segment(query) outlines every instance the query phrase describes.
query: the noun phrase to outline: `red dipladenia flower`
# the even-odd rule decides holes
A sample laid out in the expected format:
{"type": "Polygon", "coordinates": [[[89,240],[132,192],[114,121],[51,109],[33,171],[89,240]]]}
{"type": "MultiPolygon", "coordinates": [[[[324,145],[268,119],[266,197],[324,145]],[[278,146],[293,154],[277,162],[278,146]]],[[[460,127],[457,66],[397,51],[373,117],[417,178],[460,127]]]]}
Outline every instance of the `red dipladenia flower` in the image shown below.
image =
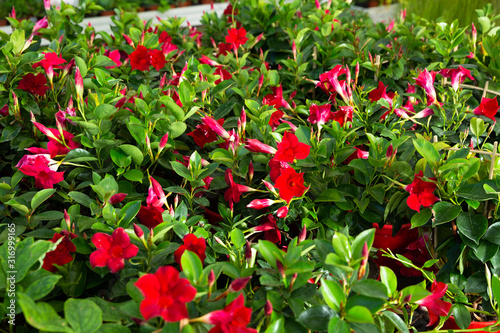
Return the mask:
{"type": "Polygon", "coordinates": [[[105,68],[110,69],[121,66],[122,64],[122,62],[120,60],[120,52],[119,50],[115,50],[111,51],[110,50],[106,50],[104,54],[106,56],[110,58],[115,64],[116,65],[108,66],[105,68]]]}
{"type": "Polygon", "coordinates": [[[288,168],[283,170],[280,176],[276,180],[275,188],[279,189],[279,194],[282,199],[289,203],[293,197],[301,197],[304,193],[307,188],[304,185],[304,173],[298,173],[292,168],[288,168]]]}
{"type": "Polygon", "coordinates": [[[332,112],[331,117],[332,120],[337,122],[342,126],[347,122],[352,122],[353,112],[353,107],[351,106],[340,106],[338,111],[334,112],[332,112]]]}
{"type": "Polygon", "coordinates": [[[425,90],[428,100],[428,105],[435,103],[440,103],[437,101],[437,97],[436,92],[434,86],[434,81],[436,73],[437,72],[431,71],[430,73],[427,69],[423,70],[416,79],[416,84],[423,88],[425,90]]]}
{"type": "Polygon", "coordinates": [[[241,193],[245,192],[252,191],[253,189],[247,186],[238,184],[234,182],[233,178],[232,171],[231,169],[226,169],[225,174],[225,180],[226,182],[229,186],[224,195],[224,199],[229,202],[230,209],[233,210],[234,202],[238,202],[240,201],[241,193]]]}
{"type": "Polygon", "coordinates": [[[277,225],[277,221],[276,219],[273,215],[269,215],[265,217],[260,220],[265,222],[261,224],[262,225],[253,228],[254,231],[259,232],[264,232],[264,238],[269,241],[273,243],[277,243],[280,244],[281,242],[281,233],[277,225]]]}
{"type": "Polygon", "coordinates": [[[459,87],[460,84],[464,82],[466,77],[467,77],[472,80],[474,80],[475,79],[471,76],[470,71],[461,66],[458,66],[458,68],[440,70],[438,73],[442,75],[444,77],[451,77],[451,83],[453,90],[457,91],[459,87]]]}
{"type": "Polygon", "coordinates": [[[446,301],[440,300],[445,294],[448,287],[445,283],[434,281],[431,287],[431,292],[432,294],[414,303],[426,307],[428,311],[430,319],[427,326],[431,326],[439,320],[439,316],[447,316],[451,308],[452,304],[446,301]]]}
{"type": "Polygon", "coordinates": [[[270,177],[271,181],[275,182],[277,178],[281,175],[282,171],[287,168],[290,168],[289,164],[285,162],[276,161],[274,158],[269,161],[270,171],[270,177]]]}
{"type": "MultiPolygon", "coordinates": [[[[428,207],[432,206],[435,202],[439,200],[433,193],[433,192],[438,186],[433,182],[422,181],[423,174],[421,170],[415,177],[414,181],[405,188],[410,194],[407,200],[408,207],[420,213],[420,206],[428,207]]],[[[436,178],[429,178],[434,180],[436,178]]]]}
{"type": "Polygon", "coordinates": [[[150,61],[151,65],[157,70],[159,71],[160,70],[165,66],[166,62],[164,53],[162,51],[155,49],[149,51],[150,61]]]}
{"type": "Polygon", "coordinates": [[[66,155],[70,150],[75,149],[80,147],[80,144],[74,141],[73,142],[74,135],[64,130],[62,136],[58,129],[51,128],[47,128],[43,125],[34,121],[33,123],[37,128],[39,130],[48,137],[49,141],[47,145],[47,149],[49,153],[51,158],[60,155],[66,155]]]}
{"type": "Polygon", "coordinates": [[[474,114],[478,115],[482,115],[487,117],[496,122],[495,114],[496,115],[497,114],[499,107],[499,106],[496,95],[495,98],[490,99],[488,98],[482,98],[480,105],[474,110],[474,114]]]}
{"type": "Polygon", "coordinates": [[[281,83],[280,86],[276,87],[270,87],[273,92],[272,94],[268,94],[264,97],[262,102],[263,104],[272,106],[279,110],[282,106],[288,109],[292,109],[288,103],[283,97],[283,91],[281,83]]]}
{"type": "Polygon", "coordinates": [[[312,124],[323,124],[327,123],[330,119],[331,113],[331,104],[327,103],[328,104],[320,105],[312,104],[309,110],[310,111],[310,115],[307,120],[312,124]]]}
{"type": "Polygon", "coordinates": [[[394,93],[392,92],[386,93],[387,88],[382,81],[379,81],[378,86],[378,88],[373,90],[369,93],[369,97],[370,101],[375,102],[381,99],[385,99],[389,104],[392,108],[393,103],[394,93]]]}
{"type": "Polygon", "coordinates": [[[135,245],[130,243],[130,238],[123,228],[118,228],[110,235],[102,233],[97,233],[91,238],[92,243],[96,246],[97,250],[90,254],[90,263],[93,268],[98,267],[103,267],[107,266],[112,273],[115,273],[124,268],[124,263],[125,259],[129,259],[137,255],[139,248],[135,245]]]}
{"type": "MultiPolygon", "coordinates": [[[[205,144],[213,142],[217,140],[218,138],[216,133],[207,125],[203,123],[198,125],[197,125],[195,130],[187,134],[187,135],[192,136],[196,144],[201,147],[204,147],[205,144]]],[[[217,123],[221,126],[221,128],[224,123],[224,119],[222,118],[218,120],[217,119],[217,123]]]]}
{"type": "Polygon", "coordinates": [[[150,177],[151,184],[148,190],[148,196],[146,200],[147,206],[141,206],[140,210],[137,216],[141,223],[151,229],[155,227],[159,224],[163,222],[162,213],[164,211],[163,206],[166,202],[167,197],[164,192],[162,186],[152,177],[150,177]]]}
{"type": "Polygon", "coordinates": [[[196,254],[200,259],[203,265],[206,256],[205,252],[206,248],[206,243],[205,239],[201,237],[199,238],[192,234],[188,234],[184,236],[183,241],[184,244],[179,247],[174,253],[174,258],[177,263],[181,266],[181,258],[183,253],[187,250],[192,252],[196,254]]]}
{"type": "Polygon", "coordinates": [[[160,267],[155,274],[146,274],[139,278],[135,285],[141,291],[145,298],[140,305],[140,311],[145,320],[160,316],[167,322],[176,322],[188,318],[187,303],[193,300],[196,294],[196,289],[190,284],[189,280],[183,278],[179,278],[179,272],[172,266],[160,267]]]}
{"type": "Polygon", "coordinates": [[[214,73],[214,75],[218,75],[221,77],[213,83],[218,84],[223,81],[228,80],[232,78],[232,75],[226,70],[221,67],[223,66],[218,66],[214,73]]]}
{"type": "Polygon", "coordinates": [[[284,134],[282,141],[278,145],[278,149],[274,158],[276,161],[292,163],[296,159],[304,159],[308,157],[310,152],[311,146],[304,143],[300,143],[296,135],[286,131],[284,134]]]}
{"type": "Polygon", "coordinates": [[[269,121],[269,125],[270,125],[273,131],[277,129],[276,128],[282,123],[280,121],[284,114],[282,111],[278,110],[272,113],[269,121]]]}
{"type": "MultiPolygon", "coordinates": [[[[336,93],[340,95],[343,100],[347,103],[349,103],[349,97],[346,88],[346,84],[345,80],[339,81],[338,77],[343,74],[347,74],[347,69],[340,65],[336,65],[333,69],[325,73],[319,75],[320,82],[317,85],[324,91],[331,94],[336,93]]],[[[331,96],[334,97],[334,95],[331,96]]]]}
{"type": "Polygon", "coordinates": [[[140,71],[145,71],[149,70],[150,62],[149,50],[145,47],[141,45],[139,45],[129,56],[132,70],[136,69],[140,71]]]}
{"type": "Polygon", "coordinates": [[[50,242],[55,243],[61,238],[63,238],[57,246],[55,250],[46,253],[43,263],[42,268],[48,271],[56,273],[57,269],[54,265],[62,266],[72,261],[73,257],[70,252],[76,252],[76,246],[70,241],[78,236],[65,230],[61,232],[54,235],[50,242]]]}
{"type": "Polygon", "coordinates": [[[226,43],[231,44],[234,50],[238,49],[239,47],[247,42],[248,38],[246,38],[246,31],[243,27],[238,29],[229,29],[228,34],[225,38],[226,43]]]}
{"type": "Polygon", "coordinates": [[[250,152],[261,153],[274,154],[278,151],[275,148],[265,144],[256,139],[247,139],[246,142],[245,149],[249,150],[250,152]]]}
{"type": "Polygon", "coordinates": [[[22,90],[26,91],[32,94],[32,95],[36,95],[43,96],[49,88],[47,85],[47,81],[46,76],[39,72],[36,76],[32,73],[27,73],[19,83],[18,88],[22,90]]]}
{"type": "Polygon", "coordinates": [[[62,67],[61,65],[67,61],[57,55],[57,53],[51,52],[42,52],[44,55],[44,59],[33,65],[33,69],[34,68],[41,66],[45,69],[46,72],[51,66],[54,69],[61,69],[62,67]]]}
{"type": "Polygon", "coordinates": [[[252,208],[258,210],[268,207],[274,204],[275,202],[274,200],[268,199],[255,199],[248,204],[247,207],[252,208]]]}
{"type": "Polygon", "coordinates": [[[64,180],[64,172],[56,172],[58,168],[57,162],[49,158],[49,154],[38,154],[36,155],[26,155],[20,160],[16,166],[20,171],[26,175],[35,177],[35,186],[40,189],[53,188],[53,184],[58,183],[64,180]]]}
{"type": "Polygon", "coordinates": [[[222,310],[212,312],[204,316],[204,322],[215,325],[208,333],[257,333],[256,329],[245,327],[250,323],[252,311],[251,309],[244,306],[245,299],[241,293],[239,296],[222,310]]]}

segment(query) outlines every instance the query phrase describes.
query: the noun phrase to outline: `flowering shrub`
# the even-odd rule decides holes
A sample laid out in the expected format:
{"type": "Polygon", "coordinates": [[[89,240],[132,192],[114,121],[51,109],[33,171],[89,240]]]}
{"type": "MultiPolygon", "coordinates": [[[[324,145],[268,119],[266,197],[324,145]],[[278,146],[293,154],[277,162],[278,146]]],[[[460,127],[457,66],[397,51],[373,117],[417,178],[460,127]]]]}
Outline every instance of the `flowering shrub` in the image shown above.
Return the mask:
{"type": "Polygon", "coordinates": [[[117,10],[111,35],[78,24],[95,3],[86,0],[80,13],[70,6],[46,7],[47,18],[35,23],[9,18],[14,33],[0,35],[0,142],[2,149],[0,193],[1,231],[0,262],[2,279],[15,270],[15,297],[10,286],[0,284],[4,304],[16,303],[13,314],[24,315],[25,325],[41,331],[290,332],[408,332],[442,327],[451,314],[459,327],[468,328],[473,311],[498,319],[500,294],[499,206],[497,101],[500,67],[494,55],[500,51],[490,5],[479,11],[480,31],[442,22],[436,24],[402,16],[388,24],[373,25],[364,15],[352,12],[343,1],[275,3],[246,1],[231,4],[222,16],[205,12],[202,27],[182,26],[180,17],[163,20],[157,26],[141,21],[133,14],[117,10]],[[391,224],[394,235],[403,226],[417,228],[418,239],[403,242],[402,249],[371,249],[378,235],[373,227],[391,224]],[[48,47],[39,47],[41,38],[49,41],[48,47]]]}

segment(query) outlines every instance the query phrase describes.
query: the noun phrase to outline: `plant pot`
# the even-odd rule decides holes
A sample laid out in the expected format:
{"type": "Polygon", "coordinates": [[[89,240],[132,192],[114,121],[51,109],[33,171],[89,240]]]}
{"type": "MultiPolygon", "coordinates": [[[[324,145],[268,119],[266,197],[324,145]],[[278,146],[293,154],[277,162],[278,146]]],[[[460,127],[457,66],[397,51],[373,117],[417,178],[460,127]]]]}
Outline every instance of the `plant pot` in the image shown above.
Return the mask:
{"type": "Polygon", "coordinates": [[[200,4],[212,4],[213,2],[213,0],[200,0],[200,4]]]}
{"type": "Polygon", "coordinates": [[[0,26],[7,26],[8,22],[6,19],[0,19],[0,26]]]}
{"type": "MultiPolygon", "coordinates": [[[[478,329],[490,326],[496,323],[496,321],[490,321],[486,322],[471,322],[471,323],[467,329],[478,329]]],[[[453,316],[450,316],[446,321],[443,326],[442,329],[460,329],[458,325],[457,325],[453,316]]],[[[489,331],[480,331],[478,330],[473,332],[480,333],[486,333],[489,331]]],[[[494,331],[492,332],[500,333],[500,330],[496,330],[498,331],[494,331]]]]}
{"type": "Polygon", "coordinates": [[[379,1],[375,0],[371,0],[369,1],[368,2],[368,7],[375,7],[379,6],[379,1]]]}
{"type": "Polygon", "coordinates": [[[192,2],[190,0],[188,1],[184,1],[177,3],[177,7],[187,7],[192,5],[192,2]]]}
{"type": "Polygon", "coordinates": [[[112,10],[108,10],[100,12],[100,15],[103,16],[112,16],[116,13],[112,10]]]}
{"type": "Polygon", "coordinates": [[[375,237],[373,247],[380,249],[389,249],[394,252],[398,253],[400,251],[405,249],[408,244],[417,240],[419,235],[418,229],[411,229],[411,223],[404,224],[395,236],[393,236],[393,225],[386,224],[380,229],[377,223],[372,224],[376,229],[375,233],[375,237]]]}
{"type": "Polygon", "coordinates": [[[148,6],[148,11],[152,11],[159,10],[157,9],[161,6],[157,5],[152,5],[148,6]]]}

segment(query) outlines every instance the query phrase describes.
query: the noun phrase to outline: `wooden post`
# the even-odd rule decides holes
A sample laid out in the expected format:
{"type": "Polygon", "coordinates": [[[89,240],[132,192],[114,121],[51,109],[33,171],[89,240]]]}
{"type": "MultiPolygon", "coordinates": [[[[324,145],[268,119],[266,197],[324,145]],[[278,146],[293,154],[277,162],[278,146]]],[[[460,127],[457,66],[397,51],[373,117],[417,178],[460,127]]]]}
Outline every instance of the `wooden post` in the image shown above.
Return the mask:
{"type": "Polygon", "coordinates": [[[488,91],[489,81],[486,81],[483,91],[482,98],[485,98],[488,91]]]}
{"type": "Polygon", "coordinates": [[[375,60],[375,65],[374,63],[375,69],[375,73],[374,78],[375,82],[378,82],[379,69],[380,65],[380,55],[376,55],[375,60]]]}
{"type": "MultiPolygon", "coordinates": [[[[499,142],[495,141],[493,146],[493,150],[491,156],[490,168],[489,173],[489,180],[493,179],[495,163],[498,149],[498,143],[499,142]]],[[[488,217],[488,212],[489,202],[490,201],[486,200],[484,205],[484,209],[483,214],[487,219],[488,217]]],[[[488,81],[485,86],[487,89],[488,83],[488,81]]],[[[486,94],[484,91],[483,96],[486,94]]]]}

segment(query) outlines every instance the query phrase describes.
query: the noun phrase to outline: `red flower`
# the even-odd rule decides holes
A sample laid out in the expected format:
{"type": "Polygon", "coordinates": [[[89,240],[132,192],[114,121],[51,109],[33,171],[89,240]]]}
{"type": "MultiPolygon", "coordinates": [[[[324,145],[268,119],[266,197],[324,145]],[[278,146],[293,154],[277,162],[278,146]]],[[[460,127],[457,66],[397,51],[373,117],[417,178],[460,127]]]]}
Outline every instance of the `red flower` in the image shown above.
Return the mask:
{"type": "Polygon", "coordinates": [[[246,31],[243,27],[239,29],[229,29],[228,34],[225,38],[226,43],[232,44],[233,49],[238,49],[239,47],[247,42],[248,38],[246,38],[246,31]]]}
{"type": "MultiPolygon", "coordinates": [[[[350,101],[346,90],[346,86],[345,81],[339,81],[338,78],[341,75],[347,73],[347,69],[342,67],[341,65],[336,65],[333,69],[325,73],[319,75],[320,82],[317,84],[325,93],[329,93],[333,94],[338,93],[346,103],[350,101]]],[[[332,95],[333,98],[336,95],[332,95]]]]}
{"type": "Polygon", "coordinates": [[[107,51],[103,54],[106,56],[110,58],[115,64],[116,65],[108,66],[105,68],[112,69],[110,68],[118,67],[122,65],[122,63],[120,60],[120,51],[118,50],[112,50],[114,51],[105,50],[107,51]]]}
{"type": "Polygon", "coordinates": [[[495,116],[498,111],[499,107],[496,95],[495,98],[490,99],[488,98],[482,98],[480,105],[474,110],[474,114],[479,115],[483,115],[489,118],[495,122],[496,122],[495,116]]]}
{"type": "Polygon", "coordinates": [[[192,252],[196,254],[201,259],[202,265],[206,257],[205,251],[206,249],[206,243],[205,239],[201,237],[199,238],[192,234],[186,234],[183,239],[184,244],[182,245],[175,251],[174,256],[175,261],[181,266],[181,258],[183,253],[187,250],[192,252]]]}
{"type": "Polygon", "coordinates": [[[264,97],[262,102],[263,104],[272,106],[276,108],[276,109],[280,109],[282,107],[289,109],[291,108],[287,101],[283,99],[283,91],[281,83],[280,86],[276,87],[270,87],[273,92],[272,94],[269,94],[264,97]]]}
{"type": "Polygon", "coordinates": [[[65,60],[57,55],[57,53],[51,52],[42,52],[44,55],[44,59],[33,65],[33,69],[34,68],[41,66],[47,71],[49,67],[53,66],[51,67],[54,69],[58,69],[62,68],[61,64],[66,63],[66,60],[65,60]]]}
{"type": "Polygon", "coordinates": [[[247,186],[234,183],[233,177],[231,169],[226,169],[225,174],[225,180],[229,187],[226,191],[224,195],[224,199],[229,202],[230,207],[231,211],[233,208],[233,204],[234,202],[238,202],[240,201],[241,193],[251,191],[249,190],[253,190],[247,186]]]}
{"type": "Polygon", "coordinates": [[[283,170],[290,167],[288,163],[278,161],[274,158],[269,161],[270,171],[270,177],[271,181],[275,182],[277,178],[281,175],[283,170]]]}
{"type": "Polygon", "coordinates": [[[420,73],[418,77],[416,79],[416,84],[423,88],[425,90],[428,100],[428,105],[435,103],[440,103],[438,102],[437,101],[437,97],[436,92],[434,86],[434,81],[436,73],[436,72],[433,71],[429,72],[426,68],[424,71],[420,73]]]}
{"type": "Polygon", "coordinates": [[[275,188],[279,189],[279,194],[281,198],[289,203],[293,197],[301,197],[304,193],[307,188],[304,185],[304,179],[303,177],[304,173],[298,173],[292,168],[288,168],[283,170],[280,176],[276,180],[275,188]]]}
{"type": "Polygon", "coordinates": [[[310,115],[307,120],[309,122],[312,124],[323,124],[327,123],[330,119],[331,111],[331,104],[320,105],[312,104],[309,110],[310,111],[310,115]]]}
{"type": "Polygon", "coordinates": [[[415,177],[414,181],[405,188],[410,194],[407,200],[407,205],[412,209],[420,213],[420,206],[428,207],[432,206],[435,202],[439,200],[433,193],[433,192],[438,186],[433,182],[422,181],[423,174],[421,170],[415,177]]]}
{"type": "Polygon", "coordinates": [[[226,70],[221,67],[223,66],[217,66],[217,69],[215,70],[214,75],[218,75],[221,77],[213,83],[218,84],[223,81],[228,80],[232,78],[232,75],[226,70]]]}
{"type": "Polygon", "coordinates": [[[283,116],[285,114],[281,111],[279,110],[272,113],[269,121],[269,125],[270,125],[273,131],[281,124],[280,120],[283,116]]]}
{"type": "Polygon", "coordinates": [[[179,272],[172,266],[165,267],[160,267],[155,274],[146,274],[139,278],[135,285],[141,291],[145,298],[140,305],[140,311],[145,320],[155,317],[161,316],[167,322],[176,322],[189,317],[188,314],[186,304],[194,299],[197,290],[190,284],[189,280],[183,278],[179,278],[179,272]]]}
{"type": "MultiPolygon", "coordinates": [[[[213,142],[217,140],[218,138],[216,133],[209,126],[204,123],[197,125],[195,130],[187,134],[187,135],[192,136],[195,142],[198,146],[203,147],[205,144],[213,142]]],[[[217,123],[221,126],[221,128],[224,123],[224,119],[222,118],[218,120],[217,119],[217,123]]]]}
{"type": "Polygon", "coordinates": [[[393,103],[394,93],[392,92],[386,93],[386,91],[387,87],[385,86],[384,85],[382,81],[379,81],[378,86],[378,88],[373,90],[369,93],[369,97],[370,101],[375,102],[381,99],[385,99],[389,104],[392,108],[393,103]]]}
{"type": "Polygon", "coordinates": [[[217,47],[218,47],[219,53],[218,55],[226,55],[231,52],[232,48],[231,44],[220,42],[222,43],[219,43],[217,47]]]}
{"type": "Polygon", "coordinates": [[[48,137],[49,141],[47,145],[47,149],[50,154],[51,159],[52,158],[58,155],[65,155],[71,150],[80,147],[80,144],[74,141],[73,142],[74,135],[64,130],[62,137],[59,130],[51,128],[46,128],[43,124],[33,121],[33,123],[36,127],[39,130],[48,137]]]}
{"type": "Polygon", "coordinates": [[[241,293],[239,296],[222,310],[215,311],[208,314],[204,317],[207,322],[215,326],[207,333],[258,333],[255,329],[245,327],[250,323],[252,311],[251,309],[244,306],[245,299],[241,293]]]}
{"type": "Polygon", "coordinates": [[[0,115],[4,117],[8,116],[9,114],[9,106],[10,105],[6,104],[1,108],[0,109],[0,115]]]}
{"type": "Polygon", "coordinates": [[[304,143],[300,143],[296,135],[286,131],[284,134],[282,141],[278,145],[278,149],[274,158],[277,161],[283,162],[287,162],[291,163],[296,159],[304,159],[308,157],[310,152],[311,147],[304,143]]]}
{"type": "Polygon", "coordinates": [[[265,239],[273,243],[276,243],[280,244],[281,242],[281,233],[277,225],[276,218],[272,215],[267,215],[269,216],[262,218],[265,222],[259,226],[253,228],[255,232],[256,231],[259,232],[264,232],[264,235],[265,239]]]}
{"type": "Polygon", "coordinates": [[[167,43],[171,43],[172,41],[172,37],[167,33],[169,32],[164,31],[160,34],[158,42],[161,44],[167,43]]]}
{"type": "Polygon", "coordinates": [[[54,235],[50,242],[56,243],[60,238],[63,238],[57,246],[55,250],[46,253],[43,263],[42,268],[48,271],[53,272],[57,272],[57,269],[54,265],[62,266],[72,261],[73,258],[70,252],[76,252],[76,246],[72,243],[71,239],[76,238],[76,235],[65,230],[61,231],[63,232],[54,235]]]}
{"type": "Polygon", "coordinates": [[[444,296],[448,287],[445,283],[434,281],[431,287],[431,292],[432,294],[414,303],[426,307],[428,311],[430,319],[427,326],[431,326],[439,320],[439,316],[447,316],[451,308],[452,304],[448,302],[439,299],[444,296]]]}
{"type": "Polygon", "coordinates": [[[36,95],[43,96],[49,88],[47,85],[47,80],[45,76],[41,73],[37,74],[36,77],[33,73],[29,73],[23,77],[23,78],[19,83],[18,88],[22,90],[26,91],[32,94],[32,95],[36,95]]]}
{"type": "Polygon", "coordinates": [[[150,63],[149,50],[145,47],[141,45],[139,45],[129,56],[132,70],[136,69],[141,71],[145,71],[149,70],[150,63]]]}
{"type": "Polygon", "coordinates": [[[162,51],[155,49],[149,51],[150,60],[151,64],[155,69],[159,71],[160,70],[164,67],[166,63],[165,56],[162,51]]]}
{"type": "Polygon", "coordinates": [[[35,187],[42,189],[53,188],[53,184],[59,183],[64,180],[64,172],[56,172],[58,166],[56,162],[49,158],[47,154],[39,154],[37,155],[25,155],[19,162],[16,166],[20,171],[26,175],[35,177],[35,187]]]}
{"type": "Polygon", "coordinates": [[[139,248],[135,245],[130,243],[130,238],[123,228],[118,228],[110,235],[102,233],[97,233],[91,238],[92,243],[96,246],[97,250],[90,255],[90,263],[93,268],[98,267],[103,267],[108,266],[111,273],[115,273],[124,268],[124,260],[129,259],[137,255],[139,248]]]}
{"type": "Polygon", "coordinates": [[[440,70],[438,73],[442,75],[444,77],[451,77],[451,83],[452,87],[456,92],[458,89],[460,84],[464,82],[465,78],[467,77],[472,80],[474,80],[475,79],[471,76],[470,71],[461,66],[458,66],[458,68],[440,70]]]}
{"type": "Polygon", "coordinates": [[[141,223],[150,229],[151,229],[163,222],[162,212],[161,212],[156,209],[152,207],[146,206],[141,206],[140,210],[137,215],[137,217],[141,223]]]}
{"type": "Polygon", "coordinates": [[[351,106],[340,106],[338,111],[334,112],[332,112],[331,117],[332,120],[336,121],[342,126],[347,122],[352,122],[353,112],[353,107],[351,106]]]}

